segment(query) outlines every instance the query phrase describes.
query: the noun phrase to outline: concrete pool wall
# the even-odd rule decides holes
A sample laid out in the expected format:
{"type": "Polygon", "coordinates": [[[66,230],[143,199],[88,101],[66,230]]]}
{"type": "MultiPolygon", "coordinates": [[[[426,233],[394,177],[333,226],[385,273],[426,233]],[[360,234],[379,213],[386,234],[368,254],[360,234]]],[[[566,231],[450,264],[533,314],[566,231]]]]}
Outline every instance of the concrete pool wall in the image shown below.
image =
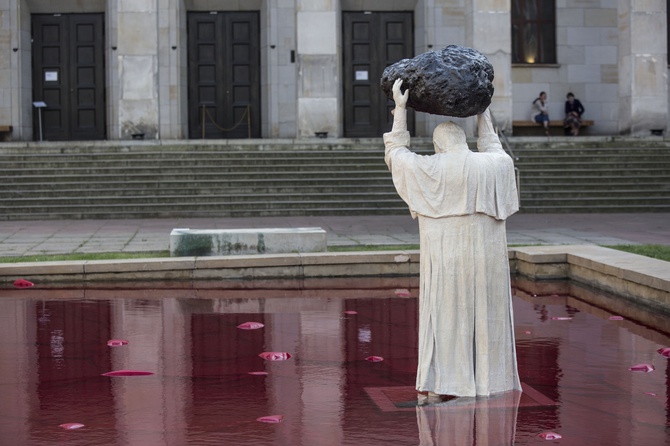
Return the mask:
{"type": "MultiPolygon", "coordinates": [[[[102,261],[77,261],[0,264],[0,287],[9,287],[17,278],[25,278],[39,285],[60,286],[79,284],[92,285],[105,282],[159,281],[164,282],[176,281],[183,282],[242,280],[253,283],[276,279],[290,279],[299,286],[302,280],[329,277],[358,277],[417,276],[419,272],[419,251],[377,251],[342,253],[310,253],[164,258],[102,261]]],[[[565,279],[619,296],[626,301],[670,317],[670,262],[596,246],[574,245],[516,247],[508,249],[511,273],[537,281],[565,279]]],[[[603,307],[603,302],[592,302],[603,307]]]]}

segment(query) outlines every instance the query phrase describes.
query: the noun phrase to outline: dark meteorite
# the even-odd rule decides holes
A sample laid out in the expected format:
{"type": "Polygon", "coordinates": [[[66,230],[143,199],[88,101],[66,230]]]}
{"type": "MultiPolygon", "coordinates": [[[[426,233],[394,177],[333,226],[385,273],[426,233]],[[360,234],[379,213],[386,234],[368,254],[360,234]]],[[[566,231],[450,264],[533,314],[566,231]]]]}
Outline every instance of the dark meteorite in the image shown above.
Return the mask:
{"type": "Polygon", "coordinates": [[[410,92],[407,105],[418,111],[439,115],[458,117],[467,117],[482,113],[490,104],[494,89],[492,82],[494,77],[493,66],[483,54],[473,49],[454,45],[450,45],[439,51],[430,51],[419,55],[411,59],[404,59],[386,68],[381,79],[381,87],[389,98],[393,99],[392,87],[396,79],[403,79],[402,92],[409,88],[410,92]]]}

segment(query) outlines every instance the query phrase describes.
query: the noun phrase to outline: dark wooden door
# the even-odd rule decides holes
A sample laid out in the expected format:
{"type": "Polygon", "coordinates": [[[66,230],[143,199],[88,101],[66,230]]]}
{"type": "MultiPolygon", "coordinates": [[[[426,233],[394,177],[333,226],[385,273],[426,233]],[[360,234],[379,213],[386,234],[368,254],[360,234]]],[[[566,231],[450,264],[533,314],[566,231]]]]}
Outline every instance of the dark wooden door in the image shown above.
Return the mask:
{"type": "Polygon", "coordinates": [[[257,12],[217,12],[209,13],[193,12],[188,14],[189,126],[189,137],[193,139],[206,138],[218,138],[222,139],[260,137],[260,46],[259,16],[257,12]]]}
{"type": "MultiPolygon", "coordinates": [[[[388,100],[380,87],[380,81],[384,68],[402,59],[413,57],[413,16],[411,12],[343,12],[344,72],[344,132],[346,137],[374,137],[391,130],[392,120],[390,111],[393,107],[393,101],[388,100]]],[[[414,125],[413,112],[408,117],[408,127],[413,134],[414,125]]]]}
{"type": "MultiPolygon", "coordinates": [[[[104,14],[38,14],[32,16],[33,53],[33,102],[46,102],[46,108],[42,109],[42,119],[43,139],[48,140],[96,140],[105,139],[105,108],[104,33],[104,14]]],[[[39,113],[34,107],[34,138],[39,139],[39,113]]]]}

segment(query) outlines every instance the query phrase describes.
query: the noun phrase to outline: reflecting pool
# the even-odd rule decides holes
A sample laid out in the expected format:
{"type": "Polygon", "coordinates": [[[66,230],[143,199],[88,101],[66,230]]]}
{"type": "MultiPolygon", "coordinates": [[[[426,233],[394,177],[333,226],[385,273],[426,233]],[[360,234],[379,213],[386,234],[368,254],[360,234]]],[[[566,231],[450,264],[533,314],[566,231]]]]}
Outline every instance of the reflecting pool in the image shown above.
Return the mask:
{"type": "Polygon", "coordinates": [[[543,286],[541,295],[515,287],[514,309],[517,350],[523,393],[512,392],[488,398],[461,398],[437,403],[418,396],[413,387],[417,360],[417,280],[349,280],[303,283],[299,289],[285,283],[267,283],[261,289],[213,284],[194,287],[115,285],[102,289],[0,289],[0,444],[5,445],[377,445],[670,445],[670,366],[658,350],[670,346],[670,334],[566,295],[562,285],[543,286]],[[644,372],[628,370],[637,364],[648,364],[654,371],[644,372]],[[112,371],[131,371],[133,376],[102,376],[112,371]],[[556,440],[543,439],[551,433],[562,436],[556,440]]]}

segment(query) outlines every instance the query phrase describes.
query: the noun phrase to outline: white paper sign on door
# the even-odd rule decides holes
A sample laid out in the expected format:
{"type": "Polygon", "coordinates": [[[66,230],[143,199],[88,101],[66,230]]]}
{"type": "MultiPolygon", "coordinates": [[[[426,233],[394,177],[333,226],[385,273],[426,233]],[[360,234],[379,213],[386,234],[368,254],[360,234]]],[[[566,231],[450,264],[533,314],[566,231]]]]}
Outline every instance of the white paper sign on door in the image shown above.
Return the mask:
{"type": "Polygon", "coordinates": [[[356,71],[355,74],[355,79],[358,80],[362,81],[366,81],[369,79],[368,75],[368,71],[356,71]]]}

